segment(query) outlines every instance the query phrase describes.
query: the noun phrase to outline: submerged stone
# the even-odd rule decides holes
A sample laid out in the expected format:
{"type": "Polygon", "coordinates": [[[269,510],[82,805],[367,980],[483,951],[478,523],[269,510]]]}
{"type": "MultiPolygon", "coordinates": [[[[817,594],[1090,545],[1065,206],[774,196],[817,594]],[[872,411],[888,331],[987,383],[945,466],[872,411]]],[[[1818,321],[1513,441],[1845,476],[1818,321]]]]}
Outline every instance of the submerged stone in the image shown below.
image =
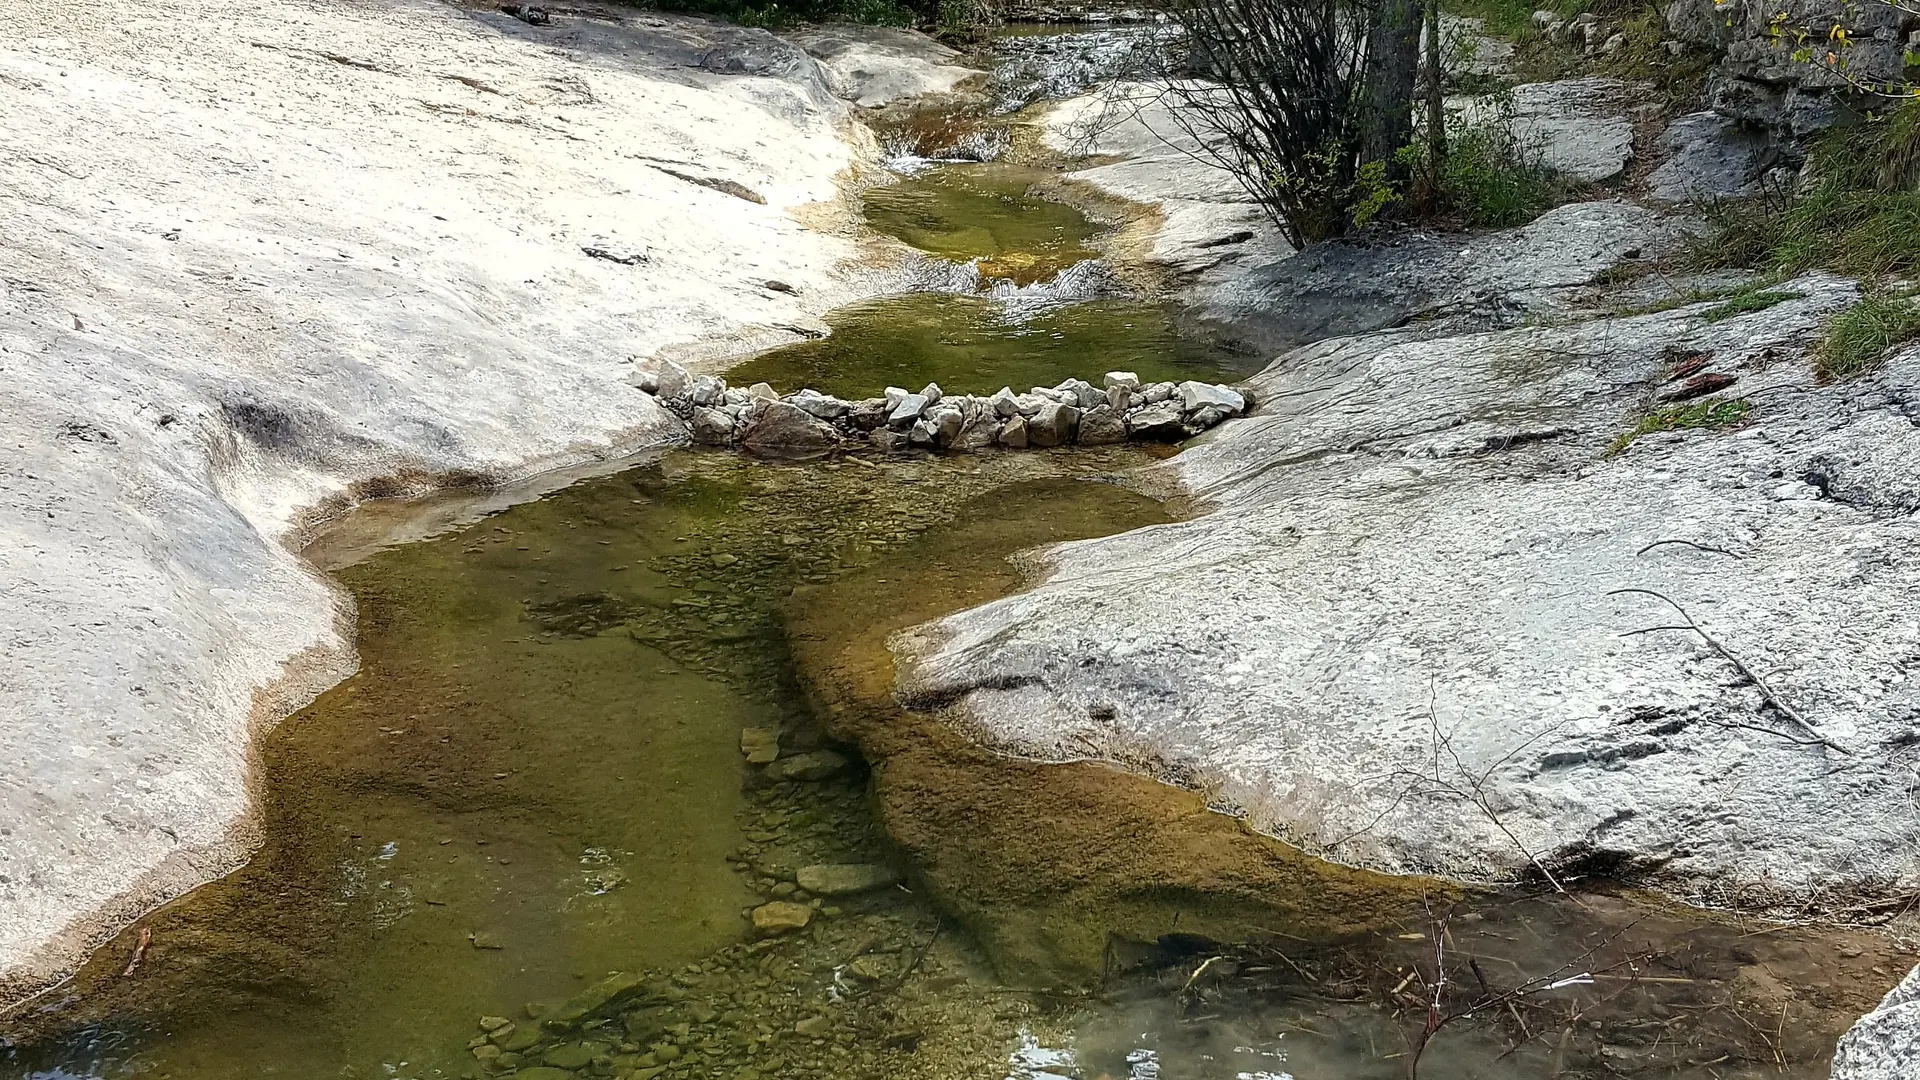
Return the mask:
{"type": "Polygon", "coordinates": [[[739,741],[740,749],[748,762],[754,764],[767,764],[777,760],[779,753],[779,729],[770,727],[750,727],[742,729],[739,741]]]}
{"type": "Polygon", "coordinates": [[[644,984],[644,976],[637,972],[614,972],[576,994],[548,1015],[547,1022],[571,1023],[631,996],[644,984]]]}
{"type": "Polygon", "coordinates": [[[889,867],[879,864],[817,864],[800,868],[796,874],[798,885],[812,893],[823,896],[849,895],[889,886],[900,881],[899,875],[889,867]]]}
{"type": "Polygon", "coordinates": [[[542,1058],[544,1064],[561,1069],[576,1070],[584,1067],[591,1063],[597,1051],[591,1044],[581,1043],[569,1043],[560,1045],[546,1051],[542,1058]]]}
{"type": "Polygon", "coordinates": [[[813,911],[808,905],[787,901],[773,901],[754,908],[750,917],[755,929],[764,934],[777,934],[806,927],[812,919],[813,911]]]}
{"type": "Polygon", "coordinates": [[[802,781],[815,781],[825,779],[842,771],[848,764],[847,757],[828,749],[795,755],[774,763],[766,769],[769,778],[802,781]]]}

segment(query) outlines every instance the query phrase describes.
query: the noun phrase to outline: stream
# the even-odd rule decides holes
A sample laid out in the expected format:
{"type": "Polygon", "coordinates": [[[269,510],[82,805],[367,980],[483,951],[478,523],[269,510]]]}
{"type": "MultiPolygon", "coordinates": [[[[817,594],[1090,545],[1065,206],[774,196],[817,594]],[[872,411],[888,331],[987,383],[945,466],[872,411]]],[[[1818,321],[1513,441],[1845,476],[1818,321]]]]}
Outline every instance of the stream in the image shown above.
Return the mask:
{"type": "MultiPolygon", "coordinates": [[[[263,847],[248,865],[129,926],[68,983],[0,1021],[0,1078],[325,1078],[1101,1080],[1389,1080],[1540,1077],[1823,1078],[1833,1041],[1912,960],[1873,932],[1714,918],[1590,879],[1575,890],[1476,891],[1324,865],[1206,809],[1200,798],[1093,763],[1042,765],[995,758],[937,717],[892,703],[887,635],[1021,587],[1020,550],[1166,522],[1193,509],[1137,477],[1168,448],[1115,446],[949,456],[858,453],[798,464],[705,450],[657,454],[548,490],[364,507],[306,551],[355,598],[361,670],[264,737],[258,767],[263,847]]],[[[867,193],[871,224],[999,285],[880,298],[830,315],[833,334],[746,359],[727,378],[862,397],[890,383],[982,393],[1128,369],[1147,379],[1235,379],[1258,363],[1192,332],[1166,304],[1109,290],[1043,292],[1099,258],[1107,231],[1018,165],[943,163],[867,193]]]]}

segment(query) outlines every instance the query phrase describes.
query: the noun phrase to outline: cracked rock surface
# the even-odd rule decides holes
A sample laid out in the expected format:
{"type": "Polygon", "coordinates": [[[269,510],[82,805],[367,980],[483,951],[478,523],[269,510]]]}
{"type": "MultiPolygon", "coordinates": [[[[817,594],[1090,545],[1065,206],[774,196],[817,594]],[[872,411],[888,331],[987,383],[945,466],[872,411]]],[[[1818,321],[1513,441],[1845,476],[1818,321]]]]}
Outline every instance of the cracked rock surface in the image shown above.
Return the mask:
{"type": "Polygon", "coordinates": [[[1909,782],[1920,743],[1919,501],[1911,478],[1920,443],[1912,394],[1920,351],[1896,357],[1877,373],[1834,387],[1815,386],[1804,350],[1824,316],[1852,299],[1849,283],[1817,276],[1790,285],[1800,299],[1711,324],[1699,309],[1436,338],[1402,330],[1330,340],[1286,354],[1253,381],[1255,415],[1229,423],[1164,467],[1210,507],[1198,519],[1045,550],[1043,584],[896,638],[902,698],[923,706],[951,705],[991,743],[1038,759],[1104,759],[1203,791],[1258,829],[1347,864],[1483,881],[1602,869],[1635,876],[1691,900],[1763,908],[1888,895],[1920,884],[1909,782]],[[1734,428],[1645,434],[1610,453],[1701,359],[1751,411],[1734,428]],[[1764,691],[1695,633],[1660,599],[1668,597],[1767,684],[1764,691]],[[1841,749],[1823,746],[1775,701],[1841,749]]]}

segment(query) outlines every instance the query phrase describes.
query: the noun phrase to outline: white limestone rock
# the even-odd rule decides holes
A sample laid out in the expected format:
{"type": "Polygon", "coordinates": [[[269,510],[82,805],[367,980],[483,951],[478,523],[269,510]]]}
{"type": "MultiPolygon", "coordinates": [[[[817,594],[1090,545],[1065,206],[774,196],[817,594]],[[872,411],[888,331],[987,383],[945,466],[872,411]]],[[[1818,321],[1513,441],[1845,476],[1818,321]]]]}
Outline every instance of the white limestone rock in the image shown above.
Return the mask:
{"type": "MultiPolygon", "coordinates": [[[[1619,179],[1632,157],[1633,125],[1628,109],[1646,99],[1647,86],[1609,78],[1591,76],[1518,86],[1511,92],[1515,113],[1511,126],[1523,145],[1537,145],[1545,164],[1570,178],[1587,183],[1603,183],[1619,179]]],[[[1465,98],[1450,102],[1467,124],[1494,122],[1494,107],[1485,99],[1465,98]]]]}
{"type": "Polygon", "coordinates": [[[1081,411],[1073,406],[1058,402],[1047,402],[1029,422],[1027,428],[1027,437],[1030,444],[1037,447],[1054,447],[1073,442],[1077,430],[1081,411]]]}
{"type": "MultiPolygon", "coordinates": [[[[345,595],[289,550],[315,508],[344,505],[365,481],[462,473],[503,483],[686,440],[630,358],[755,340],[755,328],[797,323],[872,288],[844,270],[860,256],[853,239],[797,225],[792,209],[833,203],[862,152],[843,135],[844,103],[812,96],[807,71],[723,74],[682,64],[688,49],[761,33],[647,11],[531,27],[490,9],[405,0],[362,5],[263,0],[240,4],[74,2],[0,28],[0,106],[8,143],[0,186],[0,350],[9,400],[0,414],[0,748],[0,1008],[71,969],[88,948],[163,901],[232,870],[249,854],[247,761],[254,736],[354,668],[345,595]],[[679,172],[749,187],[760,203],[653,168],[629,153],[672,146],[679,172]],[[806,296],[740,289],[740,252],[806,296]]],[[[658,389],[685,393],[685,370],[664,364],[651,373],[658,389]]]]}
{"type": "Polygon", "coordinates": [[[1044,759],[1099,757],[1197,786],[1258,829],[1341,861],[1387,871],[1507,880],[1602,853],[1642,880],[1687,899],[1798,902],[1837,890],[1868,897],[1920,889],[1907,768],[1896,753],[1920,716],[1920,686],[1908,669],[1920,646],[1919,430],[1905,414],[1920,376],[1920,349],[1854,381],[1816,388],[1803,346],[1854,293],[1850,283],[1814,276],[1783,286],[1803,298],[1709,325],[1692,310],[1423,340],[1414,329],[1333,340],[1288,353],[1250,383],[1264,406],[1163,466],[1213,511],[1199,519],[1051,548],[1039,586],[896,638],[901,698],[961,703],[972,731],[1005,750],[1044,759]],[[1746,428],[1646,436],[1613,457],[1606,450],[1643,415],[1645,387],[1665,378],[1668,346],[1707,350],[1755,407],[1746,428]],[[1722,659],[1686,633],[1631,634],[1676,619],[1658,599],[1620,589],[1654,589],[1676,600],[1850,757],[1813,744],[1722,659]],[[1501,826],[1447,794],[1392,779],[1432,768],[1435,720],[1452,748],[1439,767],[1485,777],[1501,826]],[[1768,497],[1776,476],[1815,477],[1820,499],[1783,502],[1768,497]]]}
{"type": "Polygon", "coordinates": [[[1205,408],[1212,407],[1220,409],[1227,415],[1238,415],[1246,409],[1245,396],[1228,387],[1194,381],[1186,381],[1179,384],[1182,412],[1192,413],[1205,408]]]}
{"type": "Polygon", "coordinates": [[[851,405],[846,401],[808,389],[803,389],[787,398],[790,403],[818,419],[832,421],[844,416],[850,411],[851,405]]]}
{"type": "Polygon", "coordinates": [[[786,35],[819,61],[833,94],[864,108],[878,108],[913,97],[951,93],[961,82],[986,74],[959,63],[960,54],[917,32],[897,28],[841,23],[808,28],[786,35]]]}
{"type": "Polygon", "coordinates": [[[908,427],[921,418],[931,403],[924,394],[907,394],[890,409],[887,420],[888,424],[896,428],[908,427]]]}

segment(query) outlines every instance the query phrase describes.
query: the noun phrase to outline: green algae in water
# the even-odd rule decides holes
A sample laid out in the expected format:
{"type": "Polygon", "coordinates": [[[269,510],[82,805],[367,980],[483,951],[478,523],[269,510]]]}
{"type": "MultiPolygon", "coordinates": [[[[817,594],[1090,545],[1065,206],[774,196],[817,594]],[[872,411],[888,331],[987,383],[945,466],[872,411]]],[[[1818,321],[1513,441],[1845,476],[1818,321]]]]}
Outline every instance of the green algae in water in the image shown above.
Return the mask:
{"type": "MultiPolygon", "coordinates": [[[[674,454],[654,465],[584,482],[451,533],[383,552],[337,573],[356,598],[362,670],[275,729],[261,748],[264,847],[245,868],[140,921],[153,935],[136,975],[123,977],[134,931],[102,949],[58,1008],[26,1018],[56,1040],[22,1053],[0,1039],[0,1075],[231,1077],[481,1076],[469,1044],[480,1016],[504,1016],[533,1033],[527,1003],[564,1001],[611,970],[679,971],[688,1001],[634,1047],[677,1037],[702,1065],[676,1069],[674,1079],[753,1067],[766,1076],[898,1076],[901,1050],[857,1006],[830,1003],[833,970],[868,949],[874,971],[905,971],[904,948],[926,949],[938,921],[915,895],[896,891],[839,900],[841,915],[770,949],[748,940],[747,908],[781,894],[775,876],[811,862],[882,862],[886,857],[866,811],[857,768],[814,784],[743,787],[742,729],[799,729],[811,716],[792,683],[777,613],[794,589],[882,558],[1006,484],[1076,473],[1108,473],[1149,460],[1142,451],[1119,447],[1088,453],[805,467],[758,464],[727,454],[674,454]],[[792,1025],[832,1011],[831,1063],[800,1068],[819,1048],[792,1025]]],[[[1003,1058],[1011,1023],[975,1024],[1000,1004],[995,998],[959,1024],[928,1020],[925,1041],[972,1063],[1003,1058]]],[[[1133,523],[1146,499],[1079,483],[1052,500],[1058,514],[1097,533],[1133,523]]],[[[967,948],[948,935],[917,970],[951,979],[968,968],[967,948]]],[[[610,1032],[610,1052],[639,1036],[610,1032]]]]}
{"type": "MultiPolygon", "coordinates": [[[[1426,924],[1373,943],[1278,941],[1267,952],[1179,940],[1066,1011],[1000,987],[918,896],[895,891],[841,899],[802,934],[748,943],[742,909],[779,893],[794,865],[884,859],[856,773],[813,784],[741,785],[740,727],[805,728],[775,613],[807,587],[858,570],[926,588],[930,556],[963,568],[971,550],[999,559],[1010,533],[1037,540],[1110,531],[1157,517],[1142,497],[1066,477],[1109,473],[1147,460],[1138,450],[1107,450],[798,467],[754,464],[724,454],[674,455],[657,465],[583,483],[455,533],[387,552],[341,573],[359,600],[365,670],[280,728],[264,747],[267,846],[248,868],[147,919],[154,941],[135,977],[120,977],[132,940],[123,935],[82,976],[69,1014],[86,1028],[50,1060],[10,1058],[0,1042],[0,1076],[80,1076],[205,1078],[511,1076],[539,1060],[487,1068],[466,1047],[487,1015],[538,1031],[524,1003],[560,1001],[612,969],[652,968],[657,991],[613,1026],[541,1035],[540,1056],[571,1063],[599,1053],[619,1063],[564,1075],[639,1077],[674,1046],[664,1080],[997,1080],[1059,1071],[1009,1060],[1021,1031],[1076,1053],[1080,1078],[1138,1076],[1141,1061],[1188,1080],[1267,1074],[1387,1080],[1405,1075],[1405,1038],[1426,1016],[1405,978],[1431,955],[1426,924]]],[[[1592,898],[1481,906],[1452,915],[1449,955],[1472,955],[1493,985],[1600,968],[1607,948],[1650,956],[1518,1007],[1528,1029],[1508,1032],[1502,1009],[1448,1027],[1420,1075],[1514,1080],[1604,1073],[1617,1062],[1651,1078],[1816,1076],[1836,1034],[1908,960],[1855,934],[1847,951],[1813,930],[1751,934],[1684,915],[1663,921],[1592,898]]],[[[1454,971],[1457,993],[1469,1000],[1476,972],[1454,971]]]]}
{"type": "Polygon", "coordinates": [[[935,165],[898,182],[869,189],[862,198],[869,226],[924,251],[956,261],[982,260],[983,278],[1005,278],[1023,284],[1046,279],[1079,261],[1099,257],[1091,242],[1102,230],[1077,208],[1033,194],[1033,184],[1052,175],[1036,170],[1001,164],[935,165]]]}
{"type": "Polygon", "coordinates": [[[947,392],[989,394],[1005,385],[1022,392],[1033,386],[1052,386],[1071,376],[1097,383],[1106,371],[1133,370],[1146,382],[1173,380],[1232,381],[1246,374],[1246,360],[1179,332],[1167,308],[1138,301],[1106,300],[1049,306],[1011,319],[1005,306],[987,297],[941,293],[918,293],[850,305],[826,316],[832,335],[766,352],[732,368],[726,375],[734,386],[764,381],[785,393],[805,387],[853,399],[876,396],[889,384],[915,389],[935,381],[947,392]]]}

